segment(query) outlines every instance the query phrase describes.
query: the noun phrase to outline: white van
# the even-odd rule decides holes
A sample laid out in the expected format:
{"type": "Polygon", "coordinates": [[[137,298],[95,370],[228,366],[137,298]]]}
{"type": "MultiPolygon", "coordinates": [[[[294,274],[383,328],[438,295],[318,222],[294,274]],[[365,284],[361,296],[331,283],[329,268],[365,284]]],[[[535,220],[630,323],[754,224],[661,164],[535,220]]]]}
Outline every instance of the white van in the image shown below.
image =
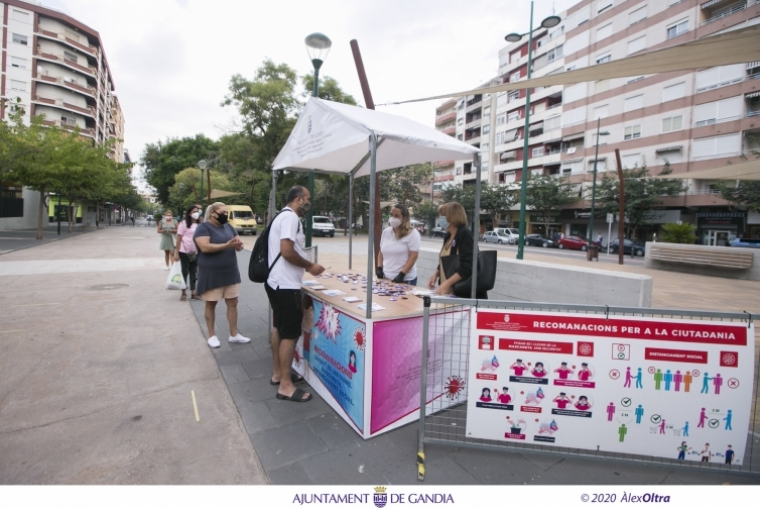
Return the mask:
{"type": "Polygon", "coordinates": [[[329,217],[323,216],[312,216],[312,236],[327,236],[334,237],[335,233],[335,228],[329,217]]]}
{"type": "Polygon", "coordinates": [[[509,239],[511,244],[516,244],[519,238],[519,229],[515,228],[495,228],[494,231],[500,236],[505,236],[509,239]]]}

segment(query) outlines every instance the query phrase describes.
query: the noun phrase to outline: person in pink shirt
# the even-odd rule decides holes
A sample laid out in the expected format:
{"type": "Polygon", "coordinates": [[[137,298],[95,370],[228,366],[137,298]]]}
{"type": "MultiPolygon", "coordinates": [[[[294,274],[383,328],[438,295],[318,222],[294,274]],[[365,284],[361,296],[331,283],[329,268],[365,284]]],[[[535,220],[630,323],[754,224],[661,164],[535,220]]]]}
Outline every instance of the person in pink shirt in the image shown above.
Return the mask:
{"type": "Polygon", "coordinates": [[[506,392],[508,392],[508,388],[507,387],[503,387],[503,393],[499,394],[498,395],[498,401],[503,404],[508,404],[511,400],[511,396],[506,392]]]}
{"type": "Polygon", "coordinates": [[[534,377],[544,377],[548,374],[547,373],[542,362],[537,362],[534,368],[531,372],[534,377]]]}
{"type": "Polygon", "coordinates": [[[580,396],[577,403],[575,405],[576,409],[583,411],[586,411],[591,408],[591,406],[588,401],[588,398],[585,396],[580,396]]]}
{"type": "MultiPolygon", "coordinates": [[[[182,270],[183,279],[187,281],[189,275],[191,294],[192,300],[200,300],[195,291],[197,276],[197,247],[193,240],[195,231],[199,222],[200,214],[200,206],[193,204],[188,207],[185,216],[177,228],[177,243],[174,252],[174,261],[180,261],[182,270]]],[[[182,290],[180,301],[187,301],[186,290],[182,290]]]]}
{"type": "Polygon", "coordinates": [[[588,369],[588,364],[584,362],[584,363],[581,364],[581,368],[579,372],[578,371],[578,376],[579,380],[583,381],[587,381],[593,376],[592,372],[588,369]]]}
{"type": "Polygon", "coordinates": [[[553,372],[557,373],[560,379],[568,379],[570,375],[572,375],[573,371],[567,366],[567,362],[561,362],[561,366],[553,372]]]}
{"type": "Polygon", "coordinates": [[[565,409],[572,401],[567,397],[565,392],[560,392],[560,394],[552,400],[558,405],[556,406],[560,409],[565,409]]]}
{"type": "Polygon", "coordinates": [[[514,370],[516,376],[522,376],[523,372],[528,368],[527,366],[523,364],[521,359],[517,359],[515,363],[509,368],[513,370],[514,370]]]}
{"type": "Polygon", "coordinates": [[[483,388],[480,400],[484,402],[491,402],[492,400],[491,396],[491,392],[489,388],[483,388]]]}

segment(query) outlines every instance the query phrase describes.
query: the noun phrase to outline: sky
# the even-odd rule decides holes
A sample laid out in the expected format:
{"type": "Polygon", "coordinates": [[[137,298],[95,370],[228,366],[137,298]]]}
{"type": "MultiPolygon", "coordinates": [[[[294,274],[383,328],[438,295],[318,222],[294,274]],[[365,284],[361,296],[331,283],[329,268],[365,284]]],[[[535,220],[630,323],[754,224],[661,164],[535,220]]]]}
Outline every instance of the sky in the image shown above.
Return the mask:
{"type": "MultiPolygon", "coordinates": [[[[473,88],[498,75],[498,51],[507,45],[503,37],[510,32],[527,32],[530,19],[530,0],[386,0],[371,2],[364,0],[131,0],[127,3],[113,0],[41,0],[42,5],[64,12],[99,32],[125,118],[125,145],[133,161],[138,161],[147,143],[202,134],[214,139],[235,130],[235,108],[219,106],[227,93],[230,78],[237,73],[251,79],[265,58],[291,66],[301,75],[314,72],[303,41],[309,33],[323,32],[333,43],[319,74],[332,77],[363,106],[364,101],[350,46],[352,38],[358,41],[376,109],[408,117],[432,128],[438,101],[401,105],[380,106],[387,103],[473,88]]],[[[544,18],[563,11],[579,0],[535,0],[534,27],[544,18]]]]}

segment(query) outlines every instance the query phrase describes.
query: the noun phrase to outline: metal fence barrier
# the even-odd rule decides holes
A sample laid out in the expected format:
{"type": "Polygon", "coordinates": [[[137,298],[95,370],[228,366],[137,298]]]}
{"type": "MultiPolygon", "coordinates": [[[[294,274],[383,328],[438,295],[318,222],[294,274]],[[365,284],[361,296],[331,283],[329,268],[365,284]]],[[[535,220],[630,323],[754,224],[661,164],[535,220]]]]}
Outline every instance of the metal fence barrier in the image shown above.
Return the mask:
{"type": "Polygon", "coordinates": [[[470,308],[519,311],[568,312],[611,317],[679,319],[750,323],[760,318],[759,314],[714,312],[664,309],[611,307],[487,300],[452,299],[444,297],[425,297],[421,367],[421,407],[428,407],[422,412],[419,423],[417,465],[418,469],[418,481],[425,481],[425,445],[430,444],[520,453],[540,453],[567,457],[629,462],[734,474],[760,475],[760,445],[754,446],[760,435],[758,387],[760,383],[760,366],[757,343],[755,349],[752,402],[744,463],[730,465],[714,462],[681,461],[662,457],[534,444],[493,440],[467,437],[466,433],[470,346],[471,324],[469,319],[453,318],[470,308]],[[428,365],[444,366],[428,374],[428,365]],[[443,387],[442,393],[431,393],[427,390],[437,387],[443,387]],[[458,403],[451,405],[455,396],[458,403]]]}

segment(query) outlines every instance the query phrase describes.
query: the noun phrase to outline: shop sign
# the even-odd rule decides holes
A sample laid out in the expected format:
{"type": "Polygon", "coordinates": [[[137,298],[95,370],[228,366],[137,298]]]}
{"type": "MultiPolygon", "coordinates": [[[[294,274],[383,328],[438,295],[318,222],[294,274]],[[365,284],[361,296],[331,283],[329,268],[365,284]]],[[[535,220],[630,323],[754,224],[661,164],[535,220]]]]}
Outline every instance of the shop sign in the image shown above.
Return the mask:
{"type": "Polygon", "coordinates": [[[559,223],[559,217],[554,215],[536,215],[530,214],[530,222],[549,223],[559,223]]]}

